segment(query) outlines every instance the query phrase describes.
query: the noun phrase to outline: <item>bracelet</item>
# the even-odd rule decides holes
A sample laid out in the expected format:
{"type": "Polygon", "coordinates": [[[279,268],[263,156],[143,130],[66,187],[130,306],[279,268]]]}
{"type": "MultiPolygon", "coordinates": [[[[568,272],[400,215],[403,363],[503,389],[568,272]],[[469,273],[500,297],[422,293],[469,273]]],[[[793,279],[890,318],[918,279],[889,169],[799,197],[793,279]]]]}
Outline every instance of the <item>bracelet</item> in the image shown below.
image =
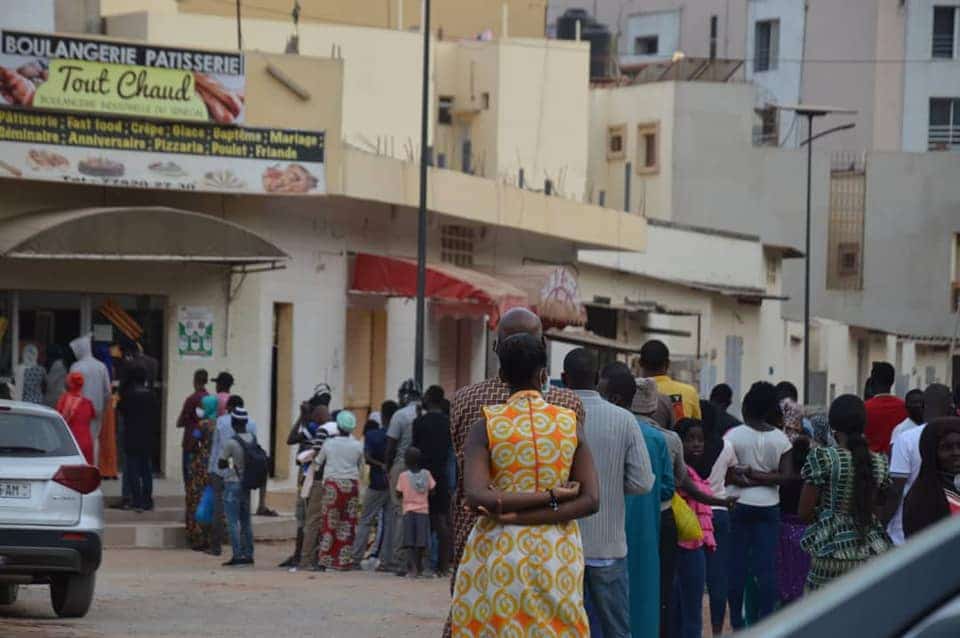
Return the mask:
{"type": "Polygon", "coordinates": [[[549,507],[555,512],[559,510],[559,502],[557,498],[553,489],[551,488],[548,492],[550,496],[549,507]]]}

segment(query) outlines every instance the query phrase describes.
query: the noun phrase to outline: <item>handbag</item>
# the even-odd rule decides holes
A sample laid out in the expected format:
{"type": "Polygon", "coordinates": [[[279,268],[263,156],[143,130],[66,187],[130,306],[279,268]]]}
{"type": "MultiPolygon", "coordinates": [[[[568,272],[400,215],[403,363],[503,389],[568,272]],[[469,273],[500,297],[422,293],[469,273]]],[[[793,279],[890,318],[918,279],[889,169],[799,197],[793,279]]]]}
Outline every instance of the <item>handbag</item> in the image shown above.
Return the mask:
{"type": "Polygon", "coordinates": [[[671,503],[671,508],[673,512],[676,524],[678,535],[678,541],[684,542],[689,541],[697,541],[702,539],[703,533],[697,516],[686,502],[678,493],[674,493],[671,503]]]}
{"type": "Polygon", "coordinates": [[[209,485],[205,487],[195,513],[195,519],[197,523],[204,525],[212,524],[214,505],[214,494],[213,487],[209,485]]]}

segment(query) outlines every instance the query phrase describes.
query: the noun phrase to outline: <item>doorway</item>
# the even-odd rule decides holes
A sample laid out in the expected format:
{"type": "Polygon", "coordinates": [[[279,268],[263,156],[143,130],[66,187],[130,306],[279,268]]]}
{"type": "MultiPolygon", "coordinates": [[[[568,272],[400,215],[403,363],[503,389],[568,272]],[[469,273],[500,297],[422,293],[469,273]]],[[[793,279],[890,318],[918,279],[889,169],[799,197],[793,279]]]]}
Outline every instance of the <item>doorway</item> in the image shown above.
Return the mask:
{"type": "Polygon", "coordinates": [[[294,420],[292,403],[293,389],[293,303],[275,303],[273,309],[273,341],[271,366],[270,439],[270,448],[273,460],[271,476],[278,479],[285,479],[289,476],[290,464],[286,435],[294,420]]]}

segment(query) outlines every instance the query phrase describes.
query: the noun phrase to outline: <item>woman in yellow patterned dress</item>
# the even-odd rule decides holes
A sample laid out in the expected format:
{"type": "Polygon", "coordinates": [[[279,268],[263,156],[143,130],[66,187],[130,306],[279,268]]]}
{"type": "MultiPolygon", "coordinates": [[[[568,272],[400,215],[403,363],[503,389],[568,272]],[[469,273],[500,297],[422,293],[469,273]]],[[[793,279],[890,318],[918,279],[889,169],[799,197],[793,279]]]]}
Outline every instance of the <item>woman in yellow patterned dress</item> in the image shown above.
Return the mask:
{"type": "Polygon", "coordinates": [[[542,339],[518,333],[500,342],[501,379],[510,386],[512,395],[504,405],[484,407],[485,418],[473,423],[464,448],[464,484],[467,503],[481,514],[469,536],[458,570],[451,611],[453,637],[558,637],[581,638],[590,634],[582,596],[584,561],[577,519],[595,513],[599,506],[599,486],[594,466],[573,412],[544,402],[540,390],[547,384],[546,353],[542,339]]]}

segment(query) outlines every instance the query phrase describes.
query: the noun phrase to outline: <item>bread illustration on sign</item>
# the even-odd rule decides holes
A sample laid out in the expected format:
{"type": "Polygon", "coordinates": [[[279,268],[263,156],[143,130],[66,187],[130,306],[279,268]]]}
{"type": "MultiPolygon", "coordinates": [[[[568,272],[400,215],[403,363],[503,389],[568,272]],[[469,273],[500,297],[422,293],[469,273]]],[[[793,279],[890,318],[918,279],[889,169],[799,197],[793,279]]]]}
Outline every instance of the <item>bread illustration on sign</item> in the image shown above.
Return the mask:
{"type": "Polygon", "coordinates": [[[119,177],[124,175],[125,169],[124,164],[101,157],[95,157],[82,160],[78,163],[78,168],[79,172],[89,176],[102,177],[119,177]]]}
{"type": "Polygon", "coordinates": [[[216,79],[204,73],[195,72],[194,77],[196,92],[204,102],[211,120],[221,124],[233,124],[242,112],[244,99],[242,95],[227,89],[216,79]]]}
{"type": "Polygon", "coordinates": [[[165,161],[161,162],[157,161],[148,165],[149,170],[165,177],[172,178],[185,177],[188,175],[181,166],[171,161],[165,161]]]}
{"type": "Polygon", "coordinates": [[[30,149],[27,154],[27,162],[35,171],[48,170],[60,170],[69,168],[70,164],[69,160],[61,154],[42,149],[30,149]]]}

